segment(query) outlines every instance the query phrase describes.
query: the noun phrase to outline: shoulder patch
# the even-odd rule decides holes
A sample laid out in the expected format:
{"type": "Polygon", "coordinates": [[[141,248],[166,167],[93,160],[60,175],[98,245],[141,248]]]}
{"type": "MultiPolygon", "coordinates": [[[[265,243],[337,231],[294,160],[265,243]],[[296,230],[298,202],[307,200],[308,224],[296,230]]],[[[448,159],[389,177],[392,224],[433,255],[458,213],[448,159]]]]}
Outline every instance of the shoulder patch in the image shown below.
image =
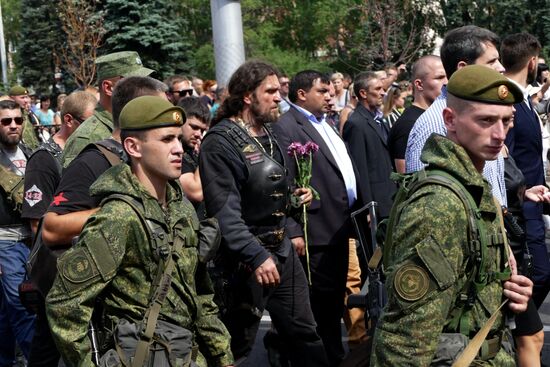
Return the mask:
{"type": "Polygon", "coordinates": [[[430,281],[428,273],[424,269],[417,265],[413,264],[406,264],[397,271],[394,280],[394,288],[401,299],[411,302],[416,301],[425,296],[429,289],[430,281]]]}
{"type": "Polygon", "coordinates": [[[43,195],[42,191],[35,185],[34,185],[26,191],[24,196],[26,201],[30,207],[32,207],[41,201],[42,201],[43,195]]]}
{"type": "Polygon", "coordinates": [[[61,258],[59,266],[61,275],[67,282],[74,284],[79,284],[87,282],[99,274],[96,266],[87,250],[88,249],[80,248],[73,251],[69,256],[65,256],[61,258]]]}

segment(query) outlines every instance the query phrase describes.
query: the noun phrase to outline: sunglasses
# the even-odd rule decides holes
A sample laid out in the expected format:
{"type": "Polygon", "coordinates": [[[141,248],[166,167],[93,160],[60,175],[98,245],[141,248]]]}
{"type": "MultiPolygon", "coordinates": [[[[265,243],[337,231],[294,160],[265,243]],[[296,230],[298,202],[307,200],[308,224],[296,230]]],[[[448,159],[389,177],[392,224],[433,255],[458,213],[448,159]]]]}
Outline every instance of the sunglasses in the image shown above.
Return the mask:
{"type": "Polygon", "coordinates": [[[181,90],[178,91],[176,90],[172,90],[169,92],[174,93],[178,93],[181,97],[190,96],[193,94],[193,89],[185,89],[181,90]]]}
{"type": "Polygon", "coordinates": [[[13,120],[17,125],[22,125],[24,120],[23,119],[22,117],[16,117],[12,118],[10,117],[6,117],[8,118],[4,118],[0,119],[0,124],[1,122],[2,126],[10,126],[13,120]]]}

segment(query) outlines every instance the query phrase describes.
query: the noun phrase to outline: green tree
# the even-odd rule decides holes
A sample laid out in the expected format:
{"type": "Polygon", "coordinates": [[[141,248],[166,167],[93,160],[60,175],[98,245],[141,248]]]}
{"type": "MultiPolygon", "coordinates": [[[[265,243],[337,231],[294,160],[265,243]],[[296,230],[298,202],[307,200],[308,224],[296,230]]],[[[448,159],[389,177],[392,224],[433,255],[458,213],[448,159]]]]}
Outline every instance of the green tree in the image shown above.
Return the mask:
{"type": "Polygon", "coordinates": [[[338,58],[334,65],[346,67],[352,71],[381,68],[384,64],[401,62],[410,63],[422,55],[432,51],[436,34],[431,30],[443,20],[441,10],[437,3],[429,0],[388,0],[383,2],[376,0],[353,0],[342,17],[342,23],[338,37],[337,52],[338,58]]]}
{"type": "Polygon", "coordinates": [[[9,84],[11,85],[16,78],[16,74],[14,68],[14,64],[13,55],[9,51],[19,42],[20,36],[21,0],[0,0],[2,8],[2,16],[4,28],[4,34],[7,52],[8,52],[8,73],[9,84]]]}
{"type": "Polygon", "coordinates": [[[189,49],[191,45],[187,36],[188,25],[181,13],[181,8],[175,0],[104,0],[103,7],[105,11],[104,26],[107,32],[104,45],[101,49],[102,53],[107,53],[126,50],[138,51],[145,66],[156,70],[159,78],[164,78],[172,74],[190,71],[189,58],[189,49]]]}
{"type": "Polygon", "coordinates": [[[32,86],[37,93],[56,93],[53,89],[55,84],[54,77],[55,67],[53,51],[61,47],[63,40],[63,35],[57,11],[57,1],[27,0],[22,0],[21,3],[20,38],[16,48],[16,62],[18,66],[19,75],[23,84],[28,87],[32,86]]]}
{"type": "Polygon", "coordinates": [[[548,47],[550,39],[549,33],[550,29],[550,11],[548,8],[549,4],[547,0],[501,0],[497,2],[489,0],[440,0],[441,7],[446,21],[441,30],[443,34],[447,30],[465,25],[472,24],[489,29],[502,37],[513,33],[526,32],[533,34],[538,38],[542,45],[548,47]]]}

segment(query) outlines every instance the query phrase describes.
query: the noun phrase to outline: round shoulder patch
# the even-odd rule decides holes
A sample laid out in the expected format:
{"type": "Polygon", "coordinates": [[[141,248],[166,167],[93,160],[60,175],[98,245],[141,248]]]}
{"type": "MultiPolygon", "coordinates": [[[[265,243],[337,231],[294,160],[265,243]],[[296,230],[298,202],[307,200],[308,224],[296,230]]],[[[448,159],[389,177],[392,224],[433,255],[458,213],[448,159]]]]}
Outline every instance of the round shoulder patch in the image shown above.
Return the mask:
{"type": "Polygon", "coordinates": [[[406,264],[399,269],[396,274],[394,280],[394,287],[399,297],[407,301],[416,301],[420,299],[428,292],[429,286],[429,276],[425,270],[419,266],[414,264],[406,264]]]}
{"type": "Polygon", "coordinates": [[[87,281],[94,277],[97,273],[94,263],[87,251],[83,249],[77,249],[69,256],[62,258],[62,264],[61,275],[67,280],[72,283],[82,283],[87,281]]]}

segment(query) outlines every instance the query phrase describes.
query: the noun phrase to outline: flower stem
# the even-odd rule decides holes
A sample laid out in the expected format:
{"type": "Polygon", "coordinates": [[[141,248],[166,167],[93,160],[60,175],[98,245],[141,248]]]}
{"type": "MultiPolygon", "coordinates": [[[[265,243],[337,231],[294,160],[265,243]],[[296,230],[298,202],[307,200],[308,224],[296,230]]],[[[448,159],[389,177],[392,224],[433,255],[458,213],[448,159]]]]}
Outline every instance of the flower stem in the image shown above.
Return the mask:
{"type": "Polygon", "coordinates": [[[303,205],[303,213],[304,231],[305,251],[306,255],[307,275],[308,281],[308,285],[311,286],[312,284],[311,279],[311,275],[309,257],[308,235],[307,228],[307,209],[305,205],[303,205]]]}

